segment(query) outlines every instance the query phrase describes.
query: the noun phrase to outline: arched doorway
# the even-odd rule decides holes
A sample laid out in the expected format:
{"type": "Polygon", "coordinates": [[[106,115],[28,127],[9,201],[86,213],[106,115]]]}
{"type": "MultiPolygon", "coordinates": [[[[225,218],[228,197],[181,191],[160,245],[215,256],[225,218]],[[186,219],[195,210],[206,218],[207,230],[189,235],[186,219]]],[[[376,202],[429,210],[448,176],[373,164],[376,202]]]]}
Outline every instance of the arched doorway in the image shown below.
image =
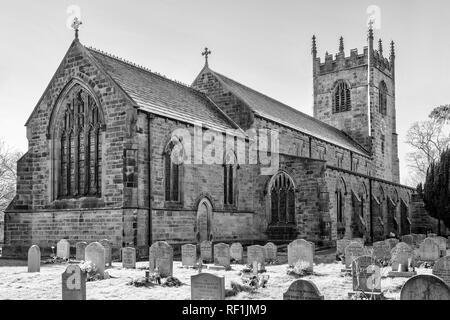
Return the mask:
{"type": "Polygon", "coordinates": [[[206,240],[212,240],[213,236],[212,229],[212,207],[211,203],[207,198],[203,198],[198,204],[196,224],[196,238],[199,243],[206,240]]]}

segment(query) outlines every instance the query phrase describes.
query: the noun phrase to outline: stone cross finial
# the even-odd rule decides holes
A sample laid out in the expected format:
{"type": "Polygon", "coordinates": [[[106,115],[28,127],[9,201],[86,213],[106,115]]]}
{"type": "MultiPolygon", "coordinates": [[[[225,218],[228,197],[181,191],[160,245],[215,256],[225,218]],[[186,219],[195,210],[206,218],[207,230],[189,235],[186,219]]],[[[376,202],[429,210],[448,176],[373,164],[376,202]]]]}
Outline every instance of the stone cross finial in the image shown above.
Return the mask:
{"type": "Polygon", "coordinates": [[[211,52],[206,46],[204,52],[202,52],[202,56],[205,56],[205,65],[208,65],[208,55],[212,54],[211,53],[211,52]]]}
{"type": "Polygon", "coordinates": [[[79,28],[82,24],[82,21],[77,17],[75,17],[73,21],[71,26],[72,28],[73,30],[74,28],[75,34],[75,38],[78,39],[78,34],[79,28]]]}
{"type": "Polygon", "coordinates": [[[383,50],[382,41],[383,40],[379,39],[379,52],[382,57],[383,54],[383,50]]]}

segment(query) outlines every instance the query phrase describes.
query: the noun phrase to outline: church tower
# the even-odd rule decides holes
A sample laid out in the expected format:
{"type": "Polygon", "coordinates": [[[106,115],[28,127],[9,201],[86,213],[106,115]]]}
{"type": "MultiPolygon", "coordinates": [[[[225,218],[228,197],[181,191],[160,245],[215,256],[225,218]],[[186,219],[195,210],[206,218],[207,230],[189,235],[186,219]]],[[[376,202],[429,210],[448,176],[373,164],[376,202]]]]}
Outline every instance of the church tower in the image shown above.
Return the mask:
{"type": "Polygon", "coordinates": [[[399,183],[398,139],[396,129],[395,92],[395,54],[394,43],[391,41],[389,57],[384,56],[382,39],[378,40],[378,50],[374,46],[374,34],[370,25],[367,39],[368,45],[364,47],[362,55],[356,49],[352,49],[349,56],[345,56],[344,47],[344,40],[341,36],[339,43],[339,52],[334,56],[326,52],[324,63],[317,55],[316,36],[312,37],[313,77],[314,107],[314,117],[343,131],[367,149],[372,154],[372,162],[371,175],[379,178],[399,183]]]}

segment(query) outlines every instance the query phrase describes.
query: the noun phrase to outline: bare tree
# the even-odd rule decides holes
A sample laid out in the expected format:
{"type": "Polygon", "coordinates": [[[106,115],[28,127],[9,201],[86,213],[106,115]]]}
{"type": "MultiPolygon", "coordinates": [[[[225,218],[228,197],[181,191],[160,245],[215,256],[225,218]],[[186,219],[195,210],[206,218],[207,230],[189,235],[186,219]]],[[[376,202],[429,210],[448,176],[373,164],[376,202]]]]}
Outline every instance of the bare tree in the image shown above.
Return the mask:
{"type": "Polygon", "coordinates": [[[448,132],[447,124],[449,117],[449,106],[441,106],[434,109],[430,115],[429,120],[417,122],[413,124],[407,133],[405,142],[411,146],[413,151],[408,153],[406,157],[408,167],[410,168],[410,179],[413,184],[424,182],[427,170],[431,163],[437,161],[442,153],[450,146],[450,135],[448,132]]]}
{"type": "Polygon", "coordinates": [[[21,153],[9,147],[0,139],[0,212],[4,211],[15,195],[15,191],[17,175],[16,169],[17,167],[17,162],[21,156],[21,153]]]}

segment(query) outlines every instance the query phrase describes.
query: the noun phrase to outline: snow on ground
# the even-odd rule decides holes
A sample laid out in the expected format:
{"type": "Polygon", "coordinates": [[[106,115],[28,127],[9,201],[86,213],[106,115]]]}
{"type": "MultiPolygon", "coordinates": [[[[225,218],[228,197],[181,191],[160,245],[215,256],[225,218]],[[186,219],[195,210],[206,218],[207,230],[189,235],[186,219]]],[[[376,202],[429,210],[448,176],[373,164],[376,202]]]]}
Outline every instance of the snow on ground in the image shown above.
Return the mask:
{"type": "MultiPolygon", "coordinates": [[[[184,285],[180,287],[135,287],[127,284],[130,280],[144,277],[145,273],[144,268],[148,266],[148,262],[137,262],[137,269],[123,269],[120,262],[113,263],[113,267],[107,270],[113,278],[107,280],[87,282],[87,299],[94,300],[129,300],[154,299],[177,300],[190,299],[190,275],[198,274],[196,270],[181,268],[181,262],[174,261],[173,273],[184,285]]],[[[68,264],[42,264],[40,273],[27,273],[26,261],[8,260],[0,259],[0,300],[10,299],[15,300],[61,300],[61,276],[68,264]]],[[[326,300],[343,300],[348,299],[348,294],[352,289],[351,277],[341,275],[342,263],[338,262],[331,263],[320,263],[314,265],[314,274],[303,278],[311,280],[315,283],[326,300]]],[[[267,287],[259,289],[257,293],[249,293],[241,292],[236,296],[228,299],[258,299],[262,300],[269,299],[281,300],[284,293],[295,278],[286,274],[287,264],[266,266],[267,273],[270,277],[267,287]]],[[[382,277],[382,289],[388,299],[399,299],[401,288],[407,278],[390,278],[382,277]]],[[[225,276],[225,288],[231,288],[230,281],[240,282],[239,272],[245,265],[232,264],[232,271],[210,270],[206,269],[203,271],[225,276]]],[[[416,269],[418,274],[431,273],[431,269],[416,269]]],[[[390,267],[382,269],[382,275],[387,275],[390,267]]]]}

